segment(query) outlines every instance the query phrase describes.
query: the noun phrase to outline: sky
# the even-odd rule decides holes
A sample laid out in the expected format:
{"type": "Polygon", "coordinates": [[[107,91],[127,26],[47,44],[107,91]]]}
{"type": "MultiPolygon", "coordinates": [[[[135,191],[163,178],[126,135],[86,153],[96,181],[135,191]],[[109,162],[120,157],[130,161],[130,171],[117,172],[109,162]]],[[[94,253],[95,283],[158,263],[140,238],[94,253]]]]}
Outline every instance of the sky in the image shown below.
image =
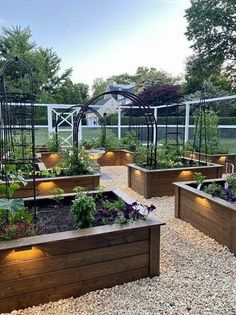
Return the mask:
{"type": "Polygon", "coordinates": [[[113,75],[124,73],[134,74],[139,66],[155,67],[159,70],[163,70],[175,75],[184,74],[186,57],[190,56],[192,51],[184,33],[186,28],[185,9],[190,6],[190,0],[0,0],[0,26],[18,26],[25,27],[29,26],[32,32],[32,40],[44,48],[52,48],[62,60],[61,64],[62,70],[73,67],[72,79],[74,83],[82,82],[91,85],[95,78],[102,78],[106,79],[113,75]]]}

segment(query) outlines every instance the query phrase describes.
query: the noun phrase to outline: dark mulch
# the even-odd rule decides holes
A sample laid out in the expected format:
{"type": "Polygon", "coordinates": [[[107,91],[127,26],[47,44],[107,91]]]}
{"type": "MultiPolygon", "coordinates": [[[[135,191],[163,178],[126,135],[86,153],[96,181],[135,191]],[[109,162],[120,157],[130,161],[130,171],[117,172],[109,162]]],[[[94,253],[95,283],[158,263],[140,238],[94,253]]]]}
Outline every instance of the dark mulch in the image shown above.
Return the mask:
{"type": "MultiPolygon", "coordinates": [[[[48,234],[58,232],[68,231],[76,229],[74,226],[74,222],[73,217],[70,213],[70,209],[72,204],[73,197],[66,197],[57,204],[54,200],[50,199],[38,200],[36,208],[37,210],[37,218],[36,225],[38,234],[48,234]]],[[[117,196],[114,193],[111,192],[103,194],[103,197],[110,201],[117,200],[117,196]]],[[[95,200],[96,204],[96,210],[102,209],[101,203],[99,200],[95,200]]],[[[29,210],[31,207],[31,203],[28,204],[29,210]]]]}

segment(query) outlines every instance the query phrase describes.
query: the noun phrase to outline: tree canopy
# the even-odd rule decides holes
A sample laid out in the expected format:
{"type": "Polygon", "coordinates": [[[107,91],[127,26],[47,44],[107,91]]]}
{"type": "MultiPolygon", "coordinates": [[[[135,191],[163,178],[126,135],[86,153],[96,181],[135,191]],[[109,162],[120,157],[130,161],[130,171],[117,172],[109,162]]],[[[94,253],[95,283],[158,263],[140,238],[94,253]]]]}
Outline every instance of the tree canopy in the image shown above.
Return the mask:
{"type": "Polygon", "coordinates": [[[19,26],[8,28],[2,26],[0,38],[0,67],[8,60],[17,56],[18,57],[30,63],[34,76],[34,86],[36,97],[36,101],[40,103],[46,102],[50,103],[54,103],[58,102],[63,103],[77,103],[84,102],[88,96],[88,86],[81,83],[79,84],[73,84],[70,78],[72,73],[72,68],[66,69],[65,71],[61,71],[61,60],[52,48],[42,48],[32,41],[32,34],[29,27],[23,28],[19,26]]]}
{"type": "Polygon", "coordinates": [[[194,49],[195,54],[190,63],[188,64],[187,71],[189,75],[202,80],[203,76],[206,79],[212,76],[222,74],[230,79],[230,80],[235,86],[236,80],[235,76],[236,60],[236,0],[191,0],[191,7],[186,10],[186,14],[185,16],[188,22],[186,36],[192,43],[191,47],[194,49]]]}

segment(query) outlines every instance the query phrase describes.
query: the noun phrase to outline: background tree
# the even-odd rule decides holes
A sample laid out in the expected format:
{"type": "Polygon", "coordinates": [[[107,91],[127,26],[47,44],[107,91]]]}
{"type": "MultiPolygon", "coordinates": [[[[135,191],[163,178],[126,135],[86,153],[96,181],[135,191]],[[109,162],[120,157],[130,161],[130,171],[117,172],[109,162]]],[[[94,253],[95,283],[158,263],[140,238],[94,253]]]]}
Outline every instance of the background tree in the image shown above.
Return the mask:
{"type": "Polygon", "coordinates": [[[134,83],[135,81],[135,76],[130,75],[127,73],[122,73],[124,74],[117,75],[113,75],[112,78],[117,84],[127,84],[134,83]]]}
{"type": "Polygon", "coordinates": [[[98,78],[94,79],[92,87],[92,95],[93,97],[101,94],[105,92],[107,84],[107,81],[102,78],[98,78]]]}
{"type": "Polygon", "coordinates": [[[88,93],[89,89],[88,85],[81,83],[74,83],[70,80],[68,78],[65,83],[58,88],[54,97],[56,102],[56,103],[63,104],[83,104],[87,101],[89,97],[88,93]]]}
{"type": "Polygon", "coordinates": [[[138,92],[140,92],[147,88],[151,86],[158,85],[173,84],[180,83],[181,79],[180,77],[175,77],[168,73],[164,71],[160,71],[155,68],[150,68],[141,66],[137,68],[136,73],[134,77],[134,81],[136,82],[138,92]]]}
{"type": "Polygon", "coordinates": [[[194,49],[195,55],[192,61],[191,67],[187,69],[189,74],[193,75],[195,80],[200,79],[204,76],[205,80],[217,74],[223,74],[227,76],[235,88],[236,80],[235,74],[236,60],[236,43],[235,39],[236,33],[236,4],[235,0],[191,0],[191,7],[186,10],[186,18],[188,23],[186,35],[188,40],[192,41],[191,47],[194,49]],[[194,70],[197,69],[198,73],[194,70]]]}
{"type": "MultiPolygon", "coordinates": [[[[162,84],[164,85],[157,85],[151,86],[142,91],[138,96],[144,100],[146,104],[153,107],[157,107],[161,105],[166,105],[176,103],[180,101],[181,101],[183,96],[181,91],[181,87],[178,85],[162,84]]],[[[141,111],[137,109],[127,109],[123,111],[124,115],[127,115],[138,116],[142,115],[141,111]]],[[[167,110],[163,109],[165,110],[159,110],[158,114],[165,114],[167,110]]],[[[171,114],[171,108],[168,113],[171,114]]]]}
{"type": "Polygon", "coordinates": [[[13,58],[16,56],[30,63],[34,76],[34,85],[36,97],[37,97],[36,102],[41,103],[58,103],[56,102],[72,104],[73,103],[82,103],[88,98],[88,87],[81,83],[73,84],[70,78],[73,70],[70,68],[62,72],[61,71],[61,60],[51,48],[42,48],[32,41],[32,36],[30,28],[28,27],[22,29],[19,25],[15,27],[10,28],[2,27],[0,38],[0,68],[8,60],[13,58]]]}

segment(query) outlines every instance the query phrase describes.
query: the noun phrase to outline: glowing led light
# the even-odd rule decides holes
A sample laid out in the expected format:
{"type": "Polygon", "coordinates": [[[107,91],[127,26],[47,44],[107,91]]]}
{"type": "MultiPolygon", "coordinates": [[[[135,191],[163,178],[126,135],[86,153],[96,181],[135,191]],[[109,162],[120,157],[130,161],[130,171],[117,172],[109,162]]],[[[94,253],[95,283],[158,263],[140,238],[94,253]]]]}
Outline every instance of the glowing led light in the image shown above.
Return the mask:
{"type": "Polygon", "coordinates": [[[45,256],[44,252],[40,249],[36,247],[32,247],[30,244],[29,246],[25,246],[21,248],[16,248],[15,250],[11,250],[6,256],[4,259],[4,261],[9,262],[7,261],[25,260],[29,260],[43,257],[44,256],[45,256]],[[28,249],[25,248],[29,247],[28,248],[28,249]]]}
{"type": "Polygon", "coordinates": [[[143,173],[139,170],[136,170],[134,171],[135,175],[139,176],[143,173]]]}
{"type": "Polygon", "coordinates": [[[106,155],[110,156],[108,155],[114,155],[115,153],[111,151],[107,151],[109,152],[106,152],[106,155]]]}
{"type": "Polygon", "coordinates": [[[60,158],[60,157],[57,153],[54,153],[50,154],[49,158],[55,160],[61,159],[60,158]]]}
{"type": "Polygon", "coordinates": [[[38,189],[41,190],[49,190],[54,188],[58,186],[52,181],[47,181],[49,182],[42,182],[38,184],[38,189]]]}

